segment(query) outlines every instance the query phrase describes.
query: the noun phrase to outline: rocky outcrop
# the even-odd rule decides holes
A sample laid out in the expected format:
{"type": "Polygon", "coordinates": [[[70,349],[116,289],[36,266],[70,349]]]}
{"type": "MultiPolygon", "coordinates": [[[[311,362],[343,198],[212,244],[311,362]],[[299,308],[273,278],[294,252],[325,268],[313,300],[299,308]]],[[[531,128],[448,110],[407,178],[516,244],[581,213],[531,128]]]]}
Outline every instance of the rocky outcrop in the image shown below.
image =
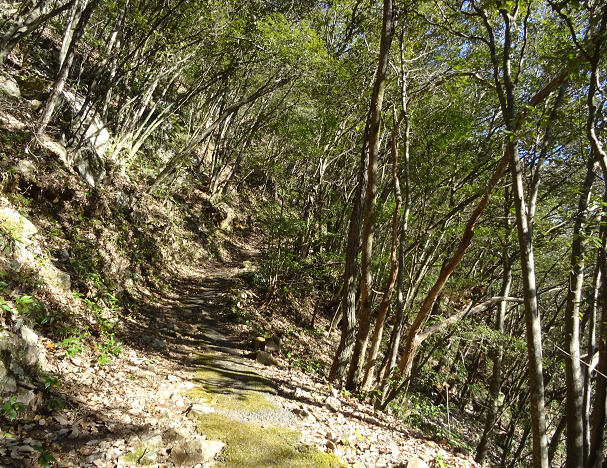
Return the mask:
{"type": "Polygon", "coordinates": [[[104,123],[90,102],[87,102],[85,97],[65,89],[62,94],[72,117],[70,141],[70,151],[73,162],[82,178],[94,187],[104,180],[106,173],[104,159],[110,146],[110,135],[104,123]]]}
{"type": "Polygon", "coordinates": [[[53,265],[45,256],[41,248],[37,244],[35,239],[38,229],[26,218],[9,205],[6,199],[0,197],[0,267],[6,271],[17,273],[26,268],[33,268],[45,283],[52,288],[67,290],[71,288],[70,276],[53,265]]]}
{"type": "Polygon", "coordinates": [[[3,93],[13,98],[20,99],[21,95],[18,83],[11,76],[4,73],[0,73],[0,93],[3,93]]]}

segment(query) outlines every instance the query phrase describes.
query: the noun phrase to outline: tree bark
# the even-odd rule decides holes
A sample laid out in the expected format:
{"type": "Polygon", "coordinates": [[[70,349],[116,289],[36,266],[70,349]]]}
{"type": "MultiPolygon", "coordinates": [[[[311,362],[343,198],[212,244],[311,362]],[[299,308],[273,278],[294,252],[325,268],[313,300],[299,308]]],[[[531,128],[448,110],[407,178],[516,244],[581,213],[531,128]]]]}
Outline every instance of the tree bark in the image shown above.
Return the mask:
{"type": "Polygon", "coordinates": [[[375,219],[375,213],[377,186],[376,179],[377,172],[380,136],[381,113],[388,69],[390,48],[394,34],[397,15],[397,8],[392,0],[384,0],[382,28],[379,57],[374,88],[370,105],[368,138],[369,160],[367,171],[367,189],[365,194],[364,215],[362,231],[361,260],[361,288],[360,311],[355,345],[346,381],[346,389],[355,390],[357,386],[357,380],[364,362],[364,357],[368,340],[372,302],[371,290],[372,286],[372,277],[371,264],[375,219]]]}
{"type": "Polygon", "coordinates": [[[49,4],[49,0],[41,0],[37,2],[30,2],[26,8],[24,13],[20,15],[16,22],[9,27],[0,41],[0,65],[4,63],[9,54],[19,41],[50,19],[58,15],[72,6],[77,0],[70,0],[46,13],[45,12],[46,8],[49,4]]]}
{"type": "Polygon", "coordinates": [[[565,345],[567,353],[565,357],[566,373],[566,401],[567,437],[566,441],[567,453],[566,468],[582,468],[584,464],[583,391],[583,382],[580,352],[580,306],[584,274],[584,264],[583,225],[591,194],[591,188],[595,178],[594,165],[594,159],[591,155],[588,159],[587,172],[580,196],[574,226],[572,241],[568,292],[565,313],[565,345]]]}
{"type": "Polygon", "coordinates": [[[396,282],[399,269],[398,250],[399,252],[399,237],[398,233],[399,221],[399,216],[402,203],[402,198],[398,176],[397,172],[398,168],[398,142],[400,125],[404,117],[404,112],[394,122],[391,139],[392,167],[392,176],[396,203],[394,208],[391,233],[390,268],[390,272],[383,291],[383,296],[379,308],[376,320],[368,358],[365,367],[365,373],[361,385],[361,390],[365,391],[369,389],[373,379],[373,374],[378,353],[382,337],[385,320],[389,309],[392,295],[396,282]]]}
{"type": "MultiPolygon", "coordinates": [[[[491,350],[493,364],[492,375],[489,392],[489,400],[485,417],[485,423],[483,433],[480,441],[478,445],[475,460],[477,463],[482,464],[486,457],[489,439],[496,421],[499,405],[499,394],[501,389],[502,379],[502,367],[504,352],[503,346],[500,343],[491,350]]],[[[500,295],[507,296],[509,292],[512,280],[512,262],[509,257],[508,248],[504,247],[502,255],[503,269],[501,290],[500,295]]],[[[495,330],[502,335],[505,331],[505,322],[506,302],[501,302],[497,308],[495,320],[495,330]]],[[[504,221],[506,232],[510,230],[510,222],[509,217],[511,204],[506,192],[504,199],[504,221]]]]}
{"type": "Polygon", "coordinates": [[[178,169],[189,156],[195,147],[203,141],[227,118],[236,112],[242,107],[271,92],[285,85],[291,79],[283,78],[265,84],[252,94],[246,98],[239,101],[225,109],[212,123],[189,141],[183,150],[172,158],[158,175],[147,191],[152,192],[161,185],[168,176],[178,169]]]}
{"type": "Polygon", "coordinates": [[[36,134],[42,134],[50,121],[53,112],[58,102],[68,76],[76,51],[78,43],[85,32],[86,27],[94,10],[98,4],[100,0],[91,0],[84,8],[78,20],[78,22],[73,32],[73,37],[69,44],[68,51],[62,65],[58,76],[53,87],[51,94],[48,99],[46,105],[36,126],[36,134]]]}

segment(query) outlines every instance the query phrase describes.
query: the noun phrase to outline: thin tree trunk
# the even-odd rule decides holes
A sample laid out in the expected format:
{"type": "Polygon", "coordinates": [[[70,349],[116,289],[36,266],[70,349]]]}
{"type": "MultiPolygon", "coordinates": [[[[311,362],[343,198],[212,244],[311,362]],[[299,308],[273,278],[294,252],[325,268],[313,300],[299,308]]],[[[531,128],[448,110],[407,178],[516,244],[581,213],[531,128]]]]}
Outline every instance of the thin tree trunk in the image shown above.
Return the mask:
{"type": "MultiPolygon", "coordinates": [[[[467,221],[464,232],[457,248],[451,258],[447,261],[434,284],[426,296],[414,321],[409,329],[406,344],[394,379],[405,383],[409,376],[415,354],[420,343],[418,334],[431,311],[439,295],[443,290],[448,280],[461,261],[473,238],[475,226],[488,203],[495,187],[503,175],[508,165],[508,155],[506,151],[499,162],[495,172],[488,184],[481,199],[467,221]]],[[[402,384],[394,387],[383,404],[383,408],[394,398],[402,388],[402,384]]]]}
{"type": "Polygon", "coordinates": [[[372,276],[371,265],[375,218],[376,197],[377,187],[376,178],[378,167],[377,161],[379,152],[381,113],[389,63],[389,53],[394,33],[397,14],[397,9],[392,0],[384,0],[382,30],[378,65],[373,93],[370,106],[368,139],[369,159],[367,170],[367,189],[365,194],[364,215],[362,231],[361,260],[361,287],[360,314],[358,320],[358,332],[346,382],[346,389],[355,390],[364,359],[370,327],[370,319],[372,303],[372,276]]]}
{"type": "Polygon", "coordinates": [[[195,147],[203,141],[227,118],[236,112],[243,106],[250,103],[263,96],[285,85],[290,79],[285,78],[266,83],[252,94],[246,98],[241,100],[225,109],[211,124],[190,140],[183,150],[172,158],[158,175],[147,191],[152,192],[161,185],[168,176],[178,169],[189,156],[195,147]]]}
{"type": "MultiPolygon", "coordinates": [[[[492,351],[493,355],[492,361],[493,365],[489,394],[489,400],[487,412],[485,416],[485,423],[483,433],[480,441],[478,445],[475,460],[477,463],[482,464],[486,457],[489,439],[494,427],[499,407],[499,396],[501,388],[502,378],[502,365],[504,352],[502,344],[498,344],[492,351]]],[[[502,257],[504,265],[500,295],[507,296],[509,292],[512,280],[512,263],[509,257],[507,248],[504,248],[502,257]]],[[[495,330],[502,335],[505,331],[505,322],[506,302],[501,302],[497,308],[495,320],[495,330]]],[[[505,220],[506,230],[509,230],[509,218],[508,218],[510,203],[506,200],[504,204],[506,213],[505,220]]]]}
{"type": "MultiPolygon", "coordinates": [[[[601,290],[601,316],[598,345],[599,353],[595,391],[595,399],[591,419],[591,437],[587,468],[599,468],[602,464],[605,433],[605,425],[607,421],[607,283],[606,279],[607,267],[606,263],[605,226],[607,218],[604,214],[601,218],[601,232],[603,241],[599,256],[599,263],[602,281],[601,290]]],[[[592,38],[594,47],[593,53],[589,61],[591,66],[590,80],[587,101],[588,113],[586,127],[586,131],[593,153],[598,157],[603,174],[604,183],[607,184],[607,154],[596,132],[597,106],[595,101],[597,92],[600,88],[599,71],[599,66],[604,37],[607,29],[607,5],[603,5],[600,11],[601,16],[599,25],[592,38]]],[[[607,201],[607,191],[602,201],[607,201]]]]}
{"type": "Polygon", "coordinates": [[[525,315],[528,356],[528,369],[530,381],[530,392],[533,447],[533,467],[538,468],[548,468],[547,444],[546,431],[542,354],[541,324],[535,280],[535,269],[532,240],[532,233],[529,224],[524,196],[522,167],[518,152],[518,142],[509,140],[506,145],[510,161],[514,194],[514,201],[520,250],[523,288],[523,294],[525,302],[525,315]]]}
{"type": "Polygon", "coordinates": [[[573,231],[572,239],[568,294],[565,312],[565,346],[568,353],[565,357],[566,375],[567,439],[566,438],[567,455],[566,468],[582,468],[584,464],[583,393],[583,381],[580,360],[580,306],[584,274],[584,250],[582,230],[595,176],[594,167],[594,159],[591,154],[588,159],[587,172],[582,191],[580,195],[573,231]]]}
{"type": "Polygon", "coordinates": [[[368,358],[365,367],[365,373],[361,385],[361,390],[365,391],[369,389],[373,379],[373,374],[383,332],[385,320],[389,309],[392,295],[399,270],[399,262],[398,258],[399,244],[398,225],[399,227],[399,215],[402,203],[402,198],[398,176],[397,172],[398,168],[398,142],[400,125],[404,117],[402,112],[398,119],[394,119],[394,123],[391,140],[392,164],[392,173],[394,192],[396,203],[394,208],[392,225],[391,240],[390,263],[390,272],[383,291],[383,296],[379,308],[368,358]]]}
{"type": "MultiPolygon", "coordinates": [[[[597,349],[596,335],[598,311],[600,306],[601,274],[601,267],[600,262],[597,262],[594,273],[593,288],[594,293],[593,297],[593,301],[589,311],[590,316],[588,321],[587,332],[587,359],[583,368],[584,372],[584,386],[583,409],[584,437],[584,460],[588,461],[591,435],[590,430],[591,398],[592,386],[592,378],[590,366],[597,349]]],[[[601,236],[601,245],[603,245],[603,240],[601,236]]],[[[600,257],[600,248],[598,254],[600,257]]]]}
{"type": "Polygon", "coordinates": [[[36,3],[31,3],[26,7],[25,11],[8,29],[0,41],[0,65],[2,65],[12,50],[18,43],[22,39],[50,19],[58,15],[72,6],[77,0],[70,0],[64,4],[44,14],[49,2],[48,0],[42,0],[36,3]]]}
{"type": "Polygon", "coordinates": [[[77,24],[74,30],[67,54],[54,85],[45,107],[39,120],[36,127],[36,134],[42,134],[49,123],[53,112],[65,85],[77,48],[78,43],[85,32],[86,27],[93,12],[100,0],[91,0],[85,7],[81,14],[77,24]]]}

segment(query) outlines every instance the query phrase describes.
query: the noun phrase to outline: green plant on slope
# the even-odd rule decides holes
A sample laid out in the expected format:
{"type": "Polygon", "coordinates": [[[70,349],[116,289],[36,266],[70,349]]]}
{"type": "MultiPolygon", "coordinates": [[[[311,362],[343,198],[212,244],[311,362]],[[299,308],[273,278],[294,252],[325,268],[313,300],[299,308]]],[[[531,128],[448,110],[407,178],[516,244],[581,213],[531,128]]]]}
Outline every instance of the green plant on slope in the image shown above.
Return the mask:
{"type": "Polygon", "coordinates": [[[6,417],[11,421],[17,418],[18,414],[25,411],[23,404],[17,401],[17,396],[12,396],[9,400],[4,403],[0,409],[0,414],[6,417]]]}

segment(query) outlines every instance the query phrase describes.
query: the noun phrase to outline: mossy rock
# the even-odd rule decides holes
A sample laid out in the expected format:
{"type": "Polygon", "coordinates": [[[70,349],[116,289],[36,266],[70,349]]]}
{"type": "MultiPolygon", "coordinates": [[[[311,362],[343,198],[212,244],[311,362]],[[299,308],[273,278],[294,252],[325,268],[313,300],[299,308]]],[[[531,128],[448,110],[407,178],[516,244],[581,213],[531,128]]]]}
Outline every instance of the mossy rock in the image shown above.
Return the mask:
{"type": "Polygon", "coordinates": [[[314,467],[319,468],[340,467],[344,466],[336,455],[321,452],[314,448],[303,445],[299,443],[301,436],[299,432],[289,429],[258,425],[236,421],[221,414],[212,413],[199,417],[197,424],[198,431],[209,439],[220,440],[226,444],[220,460],[216,466],[228,468],[240,468],[244,466],[252,466],[260,468],[271,467],[294,468],[314,467]]]}

